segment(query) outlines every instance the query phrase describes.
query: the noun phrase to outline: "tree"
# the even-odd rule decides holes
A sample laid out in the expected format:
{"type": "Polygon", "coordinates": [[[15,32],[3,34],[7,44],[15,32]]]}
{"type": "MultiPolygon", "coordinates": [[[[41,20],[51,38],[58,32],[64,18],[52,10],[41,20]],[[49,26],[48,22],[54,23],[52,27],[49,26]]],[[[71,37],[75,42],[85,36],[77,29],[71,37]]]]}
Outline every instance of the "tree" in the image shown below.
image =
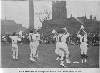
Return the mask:
{"type": "Polygon", "coordinates": [[[43,13],[43,16],[41,17],[39,17],[40,22],[43,23],[45,21],[50,19],[50,13],[46,8],[43,13]]]}

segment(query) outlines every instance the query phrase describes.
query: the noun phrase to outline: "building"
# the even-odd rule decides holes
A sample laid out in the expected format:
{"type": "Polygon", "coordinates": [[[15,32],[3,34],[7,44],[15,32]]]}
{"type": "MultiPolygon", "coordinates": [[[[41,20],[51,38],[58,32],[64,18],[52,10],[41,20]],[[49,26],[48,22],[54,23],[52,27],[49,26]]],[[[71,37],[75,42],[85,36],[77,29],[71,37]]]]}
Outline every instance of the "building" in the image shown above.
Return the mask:
{"type": "Polygon", "coordinates": [[[8,34],[12,34],[14,32],[19,32],[22,27],[22,24],[18,24],[13,20],[1,20],[1,34],[5,34],[3,33],[8,34]]]}
{"type": "Polygon", "coordinates": [[[52,19],[50,20],[46,20],[42,23],[42,27],[41,34],[42,32],[44,36],[46,36],[50,34],[52,33],[50,32],[54,29],[57,29],[62,28],[66,26],[67,14],[66,1],[52,1],[52,19]]]}
{"type": "Polygon", "coordinates": [[[66,1],[53,1],[52,4],[52,19],[63,19],[67,18],[67,12],[66,5],[66,1]]]}

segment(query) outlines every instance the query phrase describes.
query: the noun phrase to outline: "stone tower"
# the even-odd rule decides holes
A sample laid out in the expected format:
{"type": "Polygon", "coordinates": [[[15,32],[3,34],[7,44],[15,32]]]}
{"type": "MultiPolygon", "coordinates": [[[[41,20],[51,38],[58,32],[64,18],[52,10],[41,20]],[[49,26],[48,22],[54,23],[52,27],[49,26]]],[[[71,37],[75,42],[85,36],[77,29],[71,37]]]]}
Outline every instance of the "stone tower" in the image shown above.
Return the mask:
{"type": "Polygon", "coordinates": [[[52,19],[63,19],[67,18],[67,14],[66,1],[53,1],[52,4],[52,19]]]}

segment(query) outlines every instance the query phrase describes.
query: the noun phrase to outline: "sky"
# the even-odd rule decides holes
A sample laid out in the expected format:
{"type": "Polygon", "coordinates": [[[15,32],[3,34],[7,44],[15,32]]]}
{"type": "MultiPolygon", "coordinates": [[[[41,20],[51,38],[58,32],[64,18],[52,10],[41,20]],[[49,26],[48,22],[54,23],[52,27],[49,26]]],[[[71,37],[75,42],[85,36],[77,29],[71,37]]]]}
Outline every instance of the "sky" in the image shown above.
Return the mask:
{"type": "MultiPolygon", "coordinates": [[[[17,23],[22,24],[23,24],[24,27],[28,27],[29,23],[29,5],[28,1],[2,1],[1,10],[1,15],[3,20],[6,16],[6,19],[11,19],[16,21],[17,23]]],[[[70,17],[71,13],[74,17],[78,17],[83,16],[86,14],[87,17],[89,18],[90,15],[92,14],[92,15],[97,17],[98,20],[100,20],[100,12],[99,14],[100,10],[100,1],[85,1],[87,0],[83,1],[78,1],[80,0],[76,1],[72,0],[67,0],[66,9],[67,7],[67,17],[70,17]]],[[[39,18],[43,18],[47,15],[43,14],[39,15],[38,13],[41,13],[39,12],[43,13],[45,9],[46,10],[49,12],[52,12],[52,4],[50,0],[49,1],[45,0],[46,1],[34,1],[34,7],[35,13],[34,11],[35,15],[34,17],[35,19],[35,23],[34,21],[36,29],[39,25],[41,28],[42,24],[39,22],[39,18]]],[[[51,19],[52,15],[51,13],[50,17],[51,19]]]]}
{"type": "Polygon", "coordinates": [[[51,17],[49,19],[53,18],[52,17],[52,3],[49,1],[44,1],[38,2],[40,1],[35,1],[34,4],[34,22],[35,26],[33,26],[37,29],[42,27],[42,24],[39,19],[42,19],[43,21],[43,17],[44,18],[48,15],[44,13],[46,12],[46,11],[51,14],[50,15],[49,17],[51,17]]]}

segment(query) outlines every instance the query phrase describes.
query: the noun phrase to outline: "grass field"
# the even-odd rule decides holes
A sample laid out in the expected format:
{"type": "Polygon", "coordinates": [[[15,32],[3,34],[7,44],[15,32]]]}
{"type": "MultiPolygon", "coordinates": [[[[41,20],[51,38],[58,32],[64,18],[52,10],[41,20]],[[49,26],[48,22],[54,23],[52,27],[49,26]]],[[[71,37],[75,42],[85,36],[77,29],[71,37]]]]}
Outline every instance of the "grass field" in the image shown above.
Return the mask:
{"type": "MultiPolygon", "coordinates": [[[[11,53],[12,55],[11,49],[11,45],[7,44],[3,44],[2,42],[1,47],[1,54],[2,68],[60,68],[59,64],[60,63],[55,60],[57,56],[56,55],[54,51],[55,51],[55,45],[53,44],[40,44],[38,48],[39,54],[39,60],[36,60],[38,61],[33,63],[29,60],[30,48],[29,50],[29,45],[27,44],[20,44],[19,47],[19,59],[17,61],[12,59],[11,53]]],[[[79,46],[72,45],[68,45],[69,47],[70,54],[71,64],[64,64],[69,68],[98,68],[99,66],[99,48],[98,46],[94,47],[92,47],[90,46],[88,50],[88,63],[84,64],[81,63],[81,62],[80,55],[80,50],[79,46]],[[79,64],[77,64],[71,63],[75,61],[76,61],[80,62],[79,64]]]]}

